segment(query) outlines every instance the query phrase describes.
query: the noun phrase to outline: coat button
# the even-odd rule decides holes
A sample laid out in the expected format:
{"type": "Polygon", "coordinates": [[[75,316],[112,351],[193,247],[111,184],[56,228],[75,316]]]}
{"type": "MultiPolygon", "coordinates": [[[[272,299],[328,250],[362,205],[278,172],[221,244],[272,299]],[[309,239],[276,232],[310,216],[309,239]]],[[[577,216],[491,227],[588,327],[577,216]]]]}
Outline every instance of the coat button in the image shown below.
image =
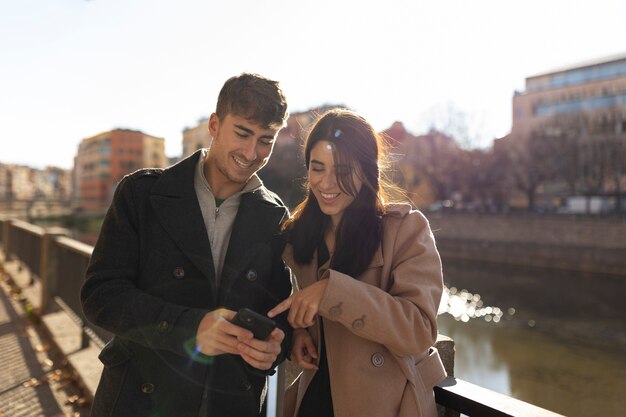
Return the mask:
{"type": "Polygon", "coordinates": [[[173,274],[175,278],[182,278],[186,275],[185,274],[184,268],[180,267],[176,267],[173,271],[173,274]]]}
{"type": "Polygon", "coordinates": [[[168,331],[169,327],[169,323],[167,321],[163,320],[158,325],[158,330],[160,333],[164,333],[168,331]]]}
{"type": "Polygon", "coordinates": [[[250,281],[255,281],[257,278],[257,272],[253,269],[251,269],[247,271],[246,275],[246,279],[250,281]]]}
{"type": "Polygon", "coordinates": [[[150,394],[154,392],[154,385],[151,383],[143,383],[140,388],[142,393],[146,394],[150,394]]]}
{"type": "Polygon", "coordinates": [[[372,355],[371,360],[372,364],[376,367],[382,367],[384,363],[385,360],[383,355],[380,353],[377,352],[372,355]]]}
{"type": "Polygon", "coordinates": [[[329,312],[331,316],[331,317],[335,318],[341,315],[342,311],[341,307],[341,303],[330,308],[329,312]]]}
{"type": "Polygon", "coordinates": [[[241,383],[241,389],[245,391],[250,391],[252,389],[252,385],[248,382],[246,381],[241,383]]]}
{"type": "Polygon", "coordinates": [[[357,330],[363,329],[364,325],[364,320],[361,318],[354,320],[352,324],[352,327],[357,330]]]}

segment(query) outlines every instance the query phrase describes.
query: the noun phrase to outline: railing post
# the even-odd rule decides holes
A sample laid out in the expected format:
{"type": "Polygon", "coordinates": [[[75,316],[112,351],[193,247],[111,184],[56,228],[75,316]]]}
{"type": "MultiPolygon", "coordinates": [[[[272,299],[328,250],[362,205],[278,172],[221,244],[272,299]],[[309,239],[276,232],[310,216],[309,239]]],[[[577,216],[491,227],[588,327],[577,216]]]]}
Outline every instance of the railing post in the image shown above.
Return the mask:
{"type": "Polygon", "coordinates": [[[6,244],[4,241],[4,231],[6,219],[2,216],[0,216],[0,245],[3,249],[3,251],[6,244]]]}
{"type": "Polygon", "coordinates": [[[8,261],[10,257],[10,229],[12,225],[12,220],[7,218],[4,222],[3,232],[2,230],[3,236],[2,240],[3,242],[3,249],[5,257],[5,260],[8,261]]]}
{"type": "Polygon", "coordinates": [[[41,283],[41,291],[40,314],[45,314],[51,304],[51,302],[57,293],[57,289],[59,284],[58,269],[58,252],[54,250],[54,239],[58,236],[67,236],[67,230],[60,228],[51,228],[46,230],[42,237],[40,259],[40,268],[39,275],[41,283]]]}
{"type": "MultiPolygon", "coordinates": [[[[437,340],[435,346],[438,351],[448,377],[454,377],[455,350],[455,343],[453,339],[447,336],[440,334],[438,334],[437,340]]],[[[439,404],[437,404],[438,417],[459,417],[460,413],[456,411],[443,406],[439,404]]]]}

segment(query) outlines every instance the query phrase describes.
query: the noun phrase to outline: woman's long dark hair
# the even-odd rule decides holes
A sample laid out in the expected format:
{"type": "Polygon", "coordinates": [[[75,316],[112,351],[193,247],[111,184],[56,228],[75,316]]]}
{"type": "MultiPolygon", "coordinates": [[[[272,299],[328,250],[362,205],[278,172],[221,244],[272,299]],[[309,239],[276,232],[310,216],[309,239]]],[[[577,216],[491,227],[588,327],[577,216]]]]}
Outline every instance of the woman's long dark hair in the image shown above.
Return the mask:
{"type": "MultiPolygon", "coordinates": [[[[366,120],[352,111],[341,109],[333,109],[323,114],[314,124],[305,142],[304,157],[307,169],[309,168],[311,149],[320,141],[329,141],[332,145],[335,166],[348,166],[347,170],[335,170],[339,187],[344,192],[356,198],[345,210],[337,227],[335,252],[331,260],[331,268],[356,278],[365,271],[382,240],[382,216],[384,212],[383,195],[379,167],[379,161],[381,150],[381,137],[366,120]],[[363,184],[357,195],[353,180],[353,172],[357,172],[363,184]]],[[[295,261],[301,264],[311,263],[315,251],[323,241],[325,231],[330,224],[330,217],[322,212],[317,201],[308,184],[306,197],[294,210],[293,215],[283,226],[293,247],[295,261]]]]}

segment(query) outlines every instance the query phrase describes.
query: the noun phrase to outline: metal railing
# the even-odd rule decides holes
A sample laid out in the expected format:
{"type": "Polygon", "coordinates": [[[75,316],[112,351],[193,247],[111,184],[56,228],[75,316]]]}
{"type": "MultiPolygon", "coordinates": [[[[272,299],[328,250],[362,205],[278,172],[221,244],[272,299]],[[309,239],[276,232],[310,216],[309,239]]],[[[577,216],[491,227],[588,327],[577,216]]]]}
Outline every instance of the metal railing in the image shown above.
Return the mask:
{"type": "MultiPolygon", "coordinates": [[[[54,229],[46,229],[16,220],[0,219],[0,245],[6,259],[18,260],[24,267],[30,270],[32,279],[40,280],[41,288],[40,313],[44,314],[48,311],[60,308],[67,313],[82,330],[82,347],[86,347],[92,342],[101,347],[111,338],[111,334],[100,328],[89,324],[83,314],[79,298],[79,292],[93,247],[64,236],[62,230],[54,229]]],[[[439,405],[439,415],[447,417],[459,416],[459,413],[468,416],[495,417],[527,417],[531,416],[552,417],[560,416],[550,411],[516,399],[492,391],[453,377],[454,343],[450,338],[448,343],[438,344],[446,370],[450,376],[434,388],[435,399],[439,405]]],[[[282,415],[279,409],[285,383],[284,366],[281,366],[274,400],[277,408],[276,416],[282,415]]]]}
{"type": "Polygon", "coordinates": [[[550,411],[479,386],[453,377],[448,377],[434,388],[436,402],[445,406],[448,410],[452,410],[467,416],[494,417],[558,417],[562,415],[550,411]]]}

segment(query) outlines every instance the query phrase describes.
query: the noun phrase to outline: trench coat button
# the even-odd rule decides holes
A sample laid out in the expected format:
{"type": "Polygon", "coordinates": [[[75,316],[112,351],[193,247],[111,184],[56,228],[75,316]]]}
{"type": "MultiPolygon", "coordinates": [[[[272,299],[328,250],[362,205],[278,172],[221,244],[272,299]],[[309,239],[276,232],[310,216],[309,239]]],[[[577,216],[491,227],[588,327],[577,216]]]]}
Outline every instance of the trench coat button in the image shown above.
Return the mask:
{"type": "Polygon", "coordinates": [[[341,315],[342,312],[341,303],[338,304],[330,308],[329,312],[331,316],[335,318],[341,315]]]}
{"type": "Polygon", "coordinates": [[[363,329],[364,325],[364,320],[361,318],[354,320],[352,324],[352,327],[357,330],[363,329]]]}
{"type": "Polygon", "coordinates": [[[241,383],[241,389],[245,391],[250,391],[252,389],[252,385],[248,382],[246,381],[241,383]]]}
{"type": "Polygon", "coordinates": [[[182,278],[185,276],[185,272],[184,268],[180,267],[176,267],[173,271],[173,274],[175,278],[182,278]]]}
{"type": "Polygon", "coordinates": [[[383,355],[381,353],[377,352],[372,355],[371,360],[372,364],[376,367],[382,367],[384,363],[385,360],[383,355]]]}
{"type": "Polygon", "coordinates": [[[246,272],[246,279],[251,282],[256,280],[257,278],[257,274],[256,270],[252,269],[251,269],[246,272]]]}
{"type": "Polygon", "coordinates": [[[154,391],[154,384],[150,383],[143,383],[140,388],[142,393],[147,394],[152,394],[154,391]]]}
{"type": "Polygon", "coordinates": [[[163,320],[158,325],[158,330],[160,333],[164,333],[168,331],[169,327],[169,323],[167,321],[163,320]]]}

